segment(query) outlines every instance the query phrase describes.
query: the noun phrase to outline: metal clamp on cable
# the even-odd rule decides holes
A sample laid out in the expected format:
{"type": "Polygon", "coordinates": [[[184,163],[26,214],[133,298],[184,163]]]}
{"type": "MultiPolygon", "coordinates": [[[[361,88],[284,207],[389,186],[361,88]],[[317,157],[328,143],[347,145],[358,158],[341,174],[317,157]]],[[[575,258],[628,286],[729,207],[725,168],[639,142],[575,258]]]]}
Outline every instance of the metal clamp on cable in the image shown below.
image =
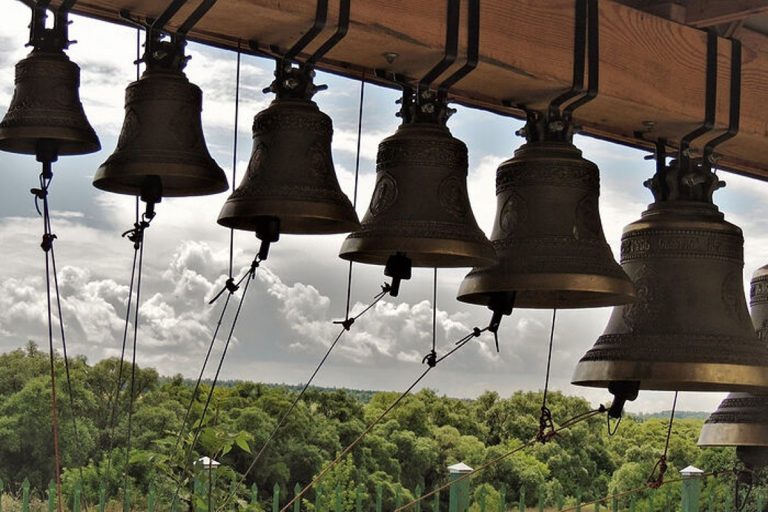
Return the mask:
{"type": "Polygon", "coordinates": [[[344,320],[333,321],[333,324],[341,325],[346,331],[349,331],[352,325],[354,324],[355,320],[355,319],[351,317],[344,320]]]}
{"type": "Polygon", "coordinates": [[[558,435],[555,429],[552,415],[550,410],[546,407],[541,407],[541,415],[539,419],[539,430],[536,436],[536,440],[543,444],[546,443],[558,435]]]}
{"type": "Polygon", "coordinates": [[[435,350],[433,349],[427,355],[426,354],[422,360],[422,364],[427,364],[430,368],[434,368],[436,366],[437,362],[437,354],[435,350]]]}

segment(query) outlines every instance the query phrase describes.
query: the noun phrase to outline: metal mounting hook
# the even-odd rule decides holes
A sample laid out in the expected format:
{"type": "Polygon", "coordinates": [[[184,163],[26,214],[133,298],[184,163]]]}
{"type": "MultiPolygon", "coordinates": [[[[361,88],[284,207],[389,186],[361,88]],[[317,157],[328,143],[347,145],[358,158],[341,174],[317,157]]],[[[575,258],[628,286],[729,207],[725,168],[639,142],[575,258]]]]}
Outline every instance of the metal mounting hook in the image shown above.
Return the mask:
{"type": "Polygon", "coordinates": [[[465,64],[441,83],[438,88],[440,96],[445,96],[450,88],[473,71],[477,66],[479,62],[480,11],[480,0],[469,0],[467,26],[467,59],[465,64]]]}
{"type": "Polygon", "coordinates": [[[549,113],[556,113],[561,111],[564,117],[570,118],[575,110],[597,97],[599,85],[599,9],[597,0],[575,0],[574,52],[572,85],[570,89],[552,100],[549,105],[549,113]],[[585,90],[585,72],[587,64],[589,70],[587,87],[585,90]],[[563,109],[562,105],[582,95],[563,109]]]}
{"type": "Polygon", "coordinates": [[[742,68],[742,46],[741,41],[735,39],[731,39],[731,67],[730,88],[729,95],[730,99],[729,110],[729,125],[726,132],[708,142],[704,148],[704,165],[710,166],[714,164],[713,159],[715,148],[722,143],[734,137],[738,134],[740,127],[741,80],[742,68]]]}
{"type": "Polygon", "coordinates": [[[446,14],[447,18],[446,23],[446,36],[443,58],[425,74],[419,82],[419,88],[423,87],[427,88],[456,61],[458,54],[459,22],[460,22],[460,0],[447,0],[447,5],[446,14]]]}
{"type": "Polygon", "coordinates": [[[693,140],[700,137],[713,129],[715,123],[716,115],[717,84],[718,64],[717,60],[718,56],[718,37],[715,31],[711,29],[707,31],[707,47],[706,68],[705,91],[705,117],[703,123],[698,127],[684,136],[680,140],[679,154],[681,165],[686,168],[690,160],[690,145],[693,140]]]}

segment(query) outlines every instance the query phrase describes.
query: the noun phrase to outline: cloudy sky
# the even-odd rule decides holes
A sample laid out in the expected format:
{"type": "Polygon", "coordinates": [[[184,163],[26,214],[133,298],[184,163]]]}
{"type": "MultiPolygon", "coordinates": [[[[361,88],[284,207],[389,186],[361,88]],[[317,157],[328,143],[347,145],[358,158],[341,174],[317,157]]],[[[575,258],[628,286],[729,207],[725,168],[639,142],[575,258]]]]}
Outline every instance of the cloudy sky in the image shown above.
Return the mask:
{"type": "MultiPolygon", "coordinates": [[[[81,97],[89,119],[100,136],[103,150],[93,155],[62,158],[55,166],[50,198],[70,351],[94,361],[119,354],[133,246],[119,235],[133,224],[133,199],[97,191],[91,184],[94,172],[113,150],[122,123],[124,88],[135,78],[136,31],[75,16],[69,36],[78,41],[67,53],[82,69],[81,97]]],[[[249,291],[235,339],[223,368],[223,376],[269,382],[303,383],[339,330],[331,322],[344,316],[347,263],[336,257],[343,235],[318,237],[285,236],[274,247],[249,291]]],[[[163,374],[197,375],[221,304],[206,305],[226,278],[229,232],[215,223],[227,193],[204,198],[164,200],[146,237],[145,271],[137,358],[140,364],[156,366],[163,374]]],[[[393,390],[405,389],[422,370],[421,361],[431,341],[431,269],[414,269],[414,278],[404,284],[400,297],[384,299],[346,334],[315,381],[320,385],[393,390]]],[[[0,351],[15,349],[30,339],[46,345],[42,253],[39,247],[42,226],[28,190],[36,185],[39,168],[32,157],[0,153],[0,351]]],[[[518,310],[503,322],[500,333],[501,353],[496,354],[491,336],[476,340],[432,372],[423,384],[451,396],[472,397],[490,388],[505,396],[519,389],[542,389],[551,311],[518,310]]],[[[523,142],[514,134],[521,122],[460,106],[448,125],[470,148],[469,188],[474,211],[482,228],[489,234],[495,212],[494,169],[523,142]]],[[[641,152],[579,136],[576,143],[601,168],[602,191],[600,209],[605,231],[616,255],[622,227],[637,218],[652,198],[641,182],[652,174],[653,166],[641,152]]],[[[203,126],[210,152],[228,174],[232,171],[234,122],[235,54],[191,44],[187,76],[204,90],[203,126]]],[[[743,227],[746,239],[745,278],[768,260],[768,184],[726,174],[727,188],[716,195],[729,220],[743,227]]],[[[602,332],[611,308],[559,312],[553,361],[553,388],[585,396],[594,403],[610,401],[608,392],[570,386],[570,377],[576,362],[602,332]]],[[[342,188],[352,196],[360,83],[321,73],[316,81],[330,86],[314,99],[334,121],[333,154],[342,188]]],[[[358,214],[362,217],[372,192],[377,143],[396,129],[397,92],[368,85],[365,94],[358,214]]],[[[439,271],[438,336],[439,351],[446,351],[473,326],[487,325],[488,310],[455,301],[457,287],[468,269],[439,271]]],[[[29,11],[19,1],[0,0],[4,20],[0,29],[0,114],[5,112],[13,91],[14,63],[25,57],[29,11]]],[[[243,56],[237,170],[241,177],[249,157],[251,117],[266,106],[271,98],[260,91],[272,80],[273,61],[243,56]]],[[[352,300],[358,310],[370,301],[384,279],[380,267],[355,265],[352,300]]],[[[657,411],[671,408],[672,393],[643,392],[629,411],[657,411]]],[[[681,409],[711,410],[719,404],[722,394],[685,393],[680,398],[681,409]]],[[[250,233],[236,233],[236,265],[247,266],[259,245],[250,233]]]]}

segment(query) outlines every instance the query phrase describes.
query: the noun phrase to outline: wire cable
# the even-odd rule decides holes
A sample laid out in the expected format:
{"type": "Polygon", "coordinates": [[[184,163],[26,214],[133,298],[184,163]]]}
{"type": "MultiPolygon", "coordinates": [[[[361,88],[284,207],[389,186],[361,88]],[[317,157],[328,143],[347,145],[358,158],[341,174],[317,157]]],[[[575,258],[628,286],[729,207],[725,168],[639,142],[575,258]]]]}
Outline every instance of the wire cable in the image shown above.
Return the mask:
{"type": "MultiPolygon", "coordinates": [[[[233,152],[232,159],[232,184],[231,186],[233,193],[236,188],[237,165],[238,143],[239,110],[240,90],[241,60],[241,42],[238,40],[236,59],[235,103],[234,114],[233,152]]],[[[230,228],[229,247],[229,278],[233,279],[234,251],[234,228],[230,228]]]]}
{"type": "MultiPolygon", "coordinates": [[[[364,106],[365,74],[363,73],[361,80],[358,114],[357,139],[356,150],[354,183],[352,204],[354,209],[356,209],[358,196],[360,160],[361,154],[362,123],[363,119],[364,106]]],[[[353,261],[350,260],[348,266],[347,292],[346,299],[345,317],[348,318],[350,313],[351,301],[352,278],[353,272],[353,261]]]]}
{"type": "Polygon", "coordinates": [[[549,441],[556,435],[554,427],[554,423],[551,412],[547,405],[548,394],[551,371],[551,365],[553,349],[557,310],[555,307],[553,310],[546,368],[545,380],[541,410],[541,414],[539,420],[539,431],[537,435],[537,440],[543,444],[549,441]]]}
{"type": "Polygon", "coordinates": [[[339,333],[326,351],[309,378],[300,391],[294,398],[287,410],[282,415],[277,424],[252,460],[247,469],[239,479],[238,484],[234,485],[232,491],[217,510],[222,510],[236,494],[238,487],[242,484],[253,469],[286,421],[306,392],[335,347],[342,337],[345,332],[349,330],[349,326],[371,309],[388,294],[388,289],[385,285],[380,293],[375,296],[373,301],[360,312],[356,315],[344,321],[339,321],[343,326],[339,333]]]}
{"type": "MultiPolygon", "coordinates": [[[[343,460],[345,456],[359,444],[373,429],[377,425],[409,395],[412,391],[428,374],[436,365],[428,364],[427,368],[419,375],[409,387],[372,422],[367,426],[365,430],[340,453],[334,460],[323,468],[312,480],[312,481],[299,491],[279,512],[285,512],[298,500],[323,478],[326,474],[343,460]]],[[[472,332],[457,342],[454,348],[437,360],[437,362],[442,361],[464,346],[471,339],[478,336],[489,328],[483,329],[474,328],[472,332]]]]}
{"type": "MultiPolygon", "coordinates": [[[[405,510],[451,486],[477,473],[495,465],[516,453],[532,446],[538,442],[538,436],[534,436],[530,440],[499,456],[486,462],[469,472],[463,474],[457,478],[421,496],[394,510],[393,512],[397,512],[405,510]]],[[[580,414],[568,420],[556,430],[557,433],[561,432],[600,413],[604,413],[606,409],[602,407],[580,414]]]]}
{"type": "Polygon", "coordinates": [[[653,467],[652,471],[647,480],[648,486],[652,488],[659,488],[664,482],[664,477],[668,468],[667,463],[667,458],[674,420],[676,407],[678,397],[678,393],[676,390],[674,397],[668,428],[666,436],[664,452],[653,467]],[[658,470],[658,474],[656,474],[657,468],[658,470]]]}
{"type": "MultiPolygon", "coordinates": [[[[56,385],[55,357],[53,327],[53,308],[51,290],[51,252],[56,235],[51,232],[50,213],[48,199],[48,189],[52,179],[51,160],[45,160],[43,164],[43,170],[39,178],[40,188],[30,190],[35,195],[36,207],[38,200],[42,200],[43,233],[41,246],[45,256],[45,275],[47,310],[51,399],[51,421],[54,455],[54,466],[57,500],[57,511],[62,512],[63,502],[61,483],[61,458],[59,438],[58,405],[56,385]]],[[[59,318],[60,324],[63,319],[59,318]]]]}
{"type": "MultiPolygon", "coordinates": [[[[189,446],[186,451],[183,462],[185,471],[189,465],[189,459],[202,431],[205,420],[220,374],[230,344],[234,334],[247,293],[250,284],[254,277],[260,261],[258,255],[253,261],[247,273],[244,277],[245,281],[241,298],[232,321],[216,371],[208,393],[200,419],[197,421],[198,427],[189,446]]],[[[181,487],[182,481],[182,475],[179,475],[178,482],[174,494],[171,506],[171,510],[175,509],[181,487]]]]}

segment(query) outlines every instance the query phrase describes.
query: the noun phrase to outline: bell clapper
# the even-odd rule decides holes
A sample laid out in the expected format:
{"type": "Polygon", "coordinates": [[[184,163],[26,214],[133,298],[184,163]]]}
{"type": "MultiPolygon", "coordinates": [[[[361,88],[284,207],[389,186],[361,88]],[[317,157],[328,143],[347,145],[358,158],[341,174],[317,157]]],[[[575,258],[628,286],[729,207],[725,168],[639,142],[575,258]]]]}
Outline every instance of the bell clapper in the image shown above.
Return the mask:
{"type": "Polygon", "coordinates": [[[257,219],[255,233],[257,238],[262,241],[258,254],[259,261],[265,261],[268,257],[269,249],[271,243],[275,243],[279,240],[280,226],[280,220],[276,217],[267,216],[257,219]]]}
{"type": "Polygon", "coordinates": [[[384,275],[393,279],[389,286],[389,293],[391,297],[398,297],[401,280],[409,280],[412,275],[412,261],[402,252],[398,252],[395,254],[390,256],[385,264],[384,275]]]}
{"type": "Polygon", "coordinates": [[[492,312],[492,317],[488,327],[489,332],[493,333],[495,340],[495,344],[497,352],[500,352],[498,336],[498,330],[503,317],[511,315],[514,308],[515,298],[515,292],[509,293],[495,293],[491,296],[488,307],[492,312]]]}
{"type": "Polygon", "coordinates": [[[614,399],[608,411],[608,417],[620,420],[622,416],[625,403],[628,401],[634,401],[638,396],[640,383],[637,381],[615,381],[609,383],[608,389],[611,394],[614,395],[614,399]]]}

